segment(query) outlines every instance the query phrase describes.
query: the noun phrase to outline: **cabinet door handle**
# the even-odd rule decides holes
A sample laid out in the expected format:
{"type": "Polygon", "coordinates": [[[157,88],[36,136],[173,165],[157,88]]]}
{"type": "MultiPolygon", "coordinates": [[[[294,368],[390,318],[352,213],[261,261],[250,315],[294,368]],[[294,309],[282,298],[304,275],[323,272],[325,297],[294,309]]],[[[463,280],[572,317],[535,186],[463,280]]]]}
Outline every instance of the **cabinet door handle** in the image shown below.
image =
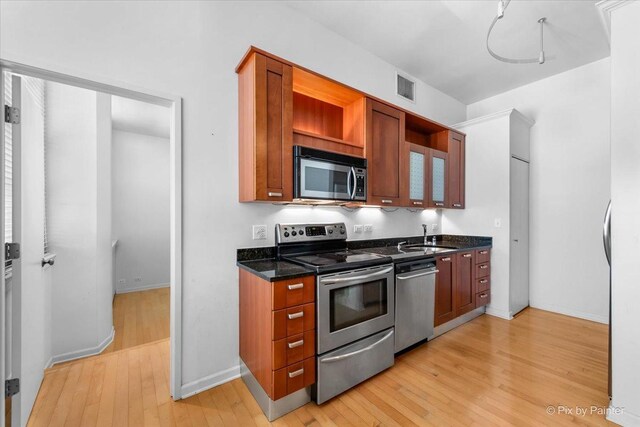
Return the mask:
{"type": "Polygon", "coordinates": [[[296,284],[288,285],[288,290],[295,290],[300,289],[304,287],[304,285],[303,283],[300,283],[296,284]]]}
{"type": "Polygon", "coordinates": [[[292,343],[288,343],[288,348],[291,349],[301,346],[304,344],[304,340],[300,340],[292,343]]]}
{"type": "Polygon", "coordinates": [[[304,316],[304,312],[301,311],[296,313],[288,314],[288,319],[291,320],[299,318],[301,318],[304,316]]]}
{"type": "Polygon", "coordinates": [[[414,204],[412,205],[423,205],[423,202],[415,201],[411,202],[414,204]]]}
{"type": "Polygon", "coordinates": [[[487,250],[484,250],[479,252],[481,255],[485,255],[489,252],[487,250]]]}
{"type": "Polygon", "coordinates": [[[391,204],[393,203],[392,200],[384,199],[383,199],[380,201],[384,204],[391,204]]]}
{"type": "Polygon", "coordinates": [[[472,256],[472,254],[464,254],[463,257],[468,258],[472,256]]]}
{"type": "Polygon", "coordinates": [[[481,298],[487,298],[488,296],[488,294],[484,293],[483,293],[478,296],[481,298]]]}
{"type": "Polygon", "coordinates": [[[435,206],[444,206],[444,203],[437,202],[433,204],[435,204],[435,206]]]}
{"type": "Polygon", "coordinates": [[[280,192],[268,192],[268,196],[271,197],[282,197],[283,194],[280,192]]]}
{"type": "Polygon", "coordinates": [[[445,257],[447,258],[442,258],[441,261],[446,262],[450,261],[452,259],[449,257],[445,257]]]}
{"type": "Polygon", "coordinates": [[[483,279],[481,280],[480,281],[481,284],[485,284],[489,281],[487,279],[483,279]]]}
{"type": "Polygon", "coordinates": [[[478,268],[483,269],[487,269],[488,267],[488,265],[480,265],[480,267],[478,268]]]}
{"type": "Polygon", "coordinates": [[[299,369],[299,370],[292,372],[291,372],[288,374],[289,378],[293,378],[303,374],[304,373],[304,369],[299,369]]]}
{"type": "Polygon", "coordinates": [[[453,206],[456,207],[460,207],[463,205],[454,203],[453,206]]]}

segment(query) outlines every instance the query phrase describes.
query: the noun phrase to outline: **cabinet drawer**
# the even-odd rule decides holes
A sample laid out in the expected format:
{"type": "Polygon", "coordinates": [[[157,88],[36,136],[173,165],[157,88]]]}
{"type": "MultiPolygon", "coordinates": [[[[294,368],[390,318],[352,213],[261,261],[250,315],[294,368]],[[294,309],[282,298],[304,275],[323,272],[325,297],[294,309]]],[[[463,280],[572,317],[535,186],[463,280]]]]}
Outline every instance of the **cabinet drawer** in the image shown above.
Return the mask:
{"type": "Polygon", "coordinates": [[[490,290],[485,291],[477,293],[476,296],[476,308],[489,304],[491,300],[491,297],[490,290]]]}
{"type": "Polygon", "coordinates": [[[295,306],[314,302],[315,298],[315,276],[304,277],[274,282],[272,286],[272,309],[277,310],[295,306]]]}
{"type": "Polygon", "coordinates": [[[476,284],[476,292],[478,293],[482,292],[487,291],[490,289],[490,277],[488,276],[483,278],[477,279],[476,284]]]}
{"type": "Polygon", "coordinates": [[[303,388],[311,385],[315,383],[315,357],[310,357],[300,362],[293,364],[281,369],[273,371],[272,386],[272,396],[270,396],[272,400],[277,400],[285,396],[303,388]]]}
{"type": "Polygon", "coordinates": [[[486,263],[490,262],[490,249],[481,249],[476,251],[476,255],[475,260],[476,260],[476,264],[486,263]]]}
{"type": "Polygon", "coordinates": [[[311,303],[272,312],[272,326],[273,330],[272,339],[277,340],[301,334],[305,331],[315,330],[315,303],[311,303]]]}
{"type": "Polygon", "coordinates": [[[291,336],[287,338],[279,340],[273,342],[272,347],[273,356],[272,359],[273,363],[272,370],[278,370],[294,363],[300,362],[304,359],[315,356],[315,331],[307,331],[302,334],[291,336]]]}
{"type": "Polygon", "coordinates": [[[478,279],[486,277],[490,275],[490,264],[491,263],[487,262],[486,263],[478,264],[476,267],[476,278],[478,279]]]}

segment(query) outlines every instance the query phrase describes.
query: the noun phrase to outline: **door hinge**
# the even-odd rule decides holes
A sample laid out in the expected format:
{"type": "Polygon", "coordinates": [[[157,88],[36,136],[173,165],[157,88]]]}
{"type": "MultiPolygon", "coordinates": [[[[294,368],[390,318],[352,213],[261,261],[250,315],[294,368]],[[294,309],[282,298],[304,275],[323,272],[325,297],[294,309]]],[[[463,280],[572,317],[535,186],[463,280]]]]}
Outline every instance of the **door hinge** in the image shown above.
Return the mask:
{"type": "Polygon", "coordinates": [[[20,109],[16,107],[11,107],[5,104],[4,109],[4,121],[7,123],[16,124],[20,124],[20,109]]]}
{"type": "Polygon", "coordinates": [[[19,259],[20,257],[20,244],[18,243],[5,243],[5,261],[13,260],[15,259],[19,259]]]}
{"type": "Polygon", "coordinates": [[[8,398],[20,392],[20,382],[19,378],[12,378],[14,379],[9,379],[5,381],[5,398],[8,398]]]}

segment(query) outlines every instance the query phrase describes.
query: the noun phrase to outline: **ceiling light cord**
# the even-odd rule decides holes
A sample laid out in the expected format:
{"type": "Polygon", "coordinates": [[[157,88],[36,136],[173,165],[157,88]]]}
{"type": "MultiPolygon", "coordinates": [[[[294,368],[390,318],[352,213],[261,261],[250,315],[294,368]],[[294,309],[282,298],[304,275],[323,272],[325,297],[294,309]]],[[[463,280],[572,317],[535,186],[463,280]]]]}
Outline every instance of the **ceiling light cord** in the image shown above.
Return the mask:
{"type": "Polygon", "coordinates": [[[487,33],[486,42],[487,49],[492,57],[503,62],[515,64],[523,64],[534,63],[543,64],[545,61],[545,57],[543,39],[543,29],[546,18],[541,18],[537,21],[540,25],[540,52],[538,58],[517,59],[507,58],[499,55],[490,48],[489,40],[491,32],[498,20],[504,17],[504,13],[511,0],[499,0],[498,7],[498,12],[491,24],[487,33]]]}

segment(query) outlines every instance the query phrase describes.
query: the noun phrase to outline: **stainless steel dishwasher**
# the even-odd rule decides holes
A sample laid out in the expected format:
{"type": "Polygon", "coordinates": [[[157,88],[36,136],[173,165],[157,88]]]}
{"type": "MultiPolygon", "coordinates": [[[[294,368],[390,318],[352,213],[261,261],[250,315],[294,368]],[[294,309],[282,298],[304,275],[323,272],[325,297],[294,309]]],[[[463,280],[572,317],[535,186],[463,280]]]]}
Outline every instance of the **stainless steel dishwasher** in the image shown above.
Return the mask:
{"type": "Polygon", "coordinates": [[[435,259],[430,258],[395,264],[395,349],[396,353],[432,336],[434,331],[435,285],[435,276],[437,272],[435,259]]]}

